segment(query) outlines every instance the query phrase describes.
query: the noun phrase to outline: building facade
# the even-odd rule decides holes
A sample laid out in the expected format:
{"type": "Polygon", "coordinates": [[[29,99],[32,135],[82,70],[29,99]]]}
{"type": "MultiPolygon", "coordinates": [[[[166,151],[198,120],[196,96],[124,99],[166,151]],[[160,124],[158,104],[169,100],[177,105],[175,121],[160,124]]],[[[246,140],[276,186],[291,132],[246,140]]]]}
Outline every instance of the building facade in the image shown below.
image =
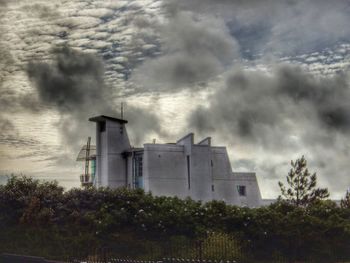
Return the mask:
{"type": "Polygon", "coordinates": [[[200,200],[204,202],[212,200],[223,200],[230,204],[241,206],[257,207],[262,205],[261,195],[255,173],[236,173],[232,170],[226,147],[212,146],[210,137],[195,143],[193,133],[188,134],[174,143],[162,144],[146,143],[143,148],[135,148],[131,147],[126,128],[127,121],[106,116],[99,116],[88,119],[96,124],[96,161],[95,174],[89,178],[95,187],[117,187],[140,188],[159,196],[176,196],[180,198],[190,197],[195,200],[200,200]]]}

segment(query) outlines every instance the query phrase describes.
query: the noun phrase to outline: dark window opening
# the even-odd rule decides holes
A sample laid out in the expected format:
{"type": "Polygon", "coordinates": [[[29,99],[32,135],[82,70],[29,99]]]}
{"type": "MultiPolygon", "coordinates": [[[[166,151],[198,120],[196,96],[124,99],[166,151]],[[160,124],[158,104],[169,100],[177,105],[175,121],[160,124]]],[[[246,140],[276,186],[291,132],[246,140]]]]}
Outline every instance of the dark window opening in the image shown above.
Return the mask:
{"type": "Polygon", "coordinates": [[[133,180],[134,188],[143,188],[143,177],[142,179],[143,173],[143,160],[142,155],[136,155],[133,159],[133,180]]]}
{"type": "Polygon", "coordinates": [[[237,188],[238,192],[240,196],[246,196],[246,186],[240,185],[238,185],[237,188]]]}
{"type": "Polygon", "coordinates": [[[215,190],[214,185],[212,185],[212,192],[216,191],[215,190]]]}
{"type": "Polygon", "coordinates": [[[106,123],[104,122],[100,122],[99,128],[100,126],[100,132],[105,132],[106,128],[106,123]]]}
{"type": "Polygon", "coordinates": [[[213,161],[211,159],[211,165],[213,168],[213,161]]]}
{"type": "Polygon", "coordinates": [[[191,156],[187,155],[187,168],[188,182],[188,189],[190,189],[190,157],[191,156]]]}

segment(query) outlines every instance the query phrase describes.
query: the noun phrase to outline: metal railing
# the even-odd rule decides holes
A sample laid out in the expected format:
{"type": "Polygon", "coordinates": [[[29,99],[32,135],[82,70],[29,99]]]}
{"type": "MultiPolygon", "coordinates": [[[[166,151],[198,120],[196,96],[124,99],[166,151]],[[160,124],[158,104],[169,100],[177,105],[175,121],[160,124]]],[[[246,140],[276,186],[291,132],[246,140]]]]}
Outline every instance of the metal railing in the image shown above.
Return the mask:
{"type": "Polygon", "coordinates": [[[93,184],[92,179],[92,178],[91,174],[81,174],[80,177],[80,181],[82,186],[88,186],[93,184]]]}
{"type": "Polygon", "coordinates": [[[210,236],[203,240],[179,239],[181,240],[134,240],[129,243],[120,242],[110,246],[101,248],[91,251],[90,255],[78,256],[69,260],[69,262],[105,263],[109,262],[126,263],[151,263],[155,262],[172,263],[216,263],[223,262],[228,263],[243,262],[244,254],[241,245],[233,238],[226,236],[216,235],[218,236],[210,236]]]}
{"type": "Polygon", "coordinates": [[[232,237],[223,234],[210,236],[202,240],[188,240],[188,239],[172,241],[166,240],[133,240],[132,244],[124,243],[115,244],[111,246],[97,249],[88,255],[80,257],[76,257],[68,261],[72,263],[84,262],[89,263],[182,263],[263,263],[271,262],[276,263],[299,262],[307,263],[326,262],[328,263],[333,262],[350,262],[349,256],[335,254],[330,258],[322,258],[315,256],[298,255],[297,257],[283,255],[276,251],[271,253],[268,257],[264,256],[260,258],[255,255],[255,250],[232,237]]]}

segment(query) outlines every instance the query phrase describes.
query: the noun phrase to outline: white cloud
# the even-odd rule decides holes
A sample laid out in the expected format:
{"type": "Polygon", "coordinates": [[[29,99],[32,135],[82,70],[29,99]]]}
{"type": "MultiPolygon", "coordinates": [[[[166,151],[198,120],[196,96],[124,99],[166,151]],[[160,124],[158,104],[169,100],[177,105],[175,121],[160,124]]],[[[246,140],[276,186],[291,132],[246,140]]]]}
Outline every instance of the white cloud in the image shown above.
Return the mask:
{"type": "Polygon", "coordinates": [[[78,16],[82,16],[93,17],[100,18],[113,16],[114,12],[114,10],[105,8],[93,8],[89,9],[83,9],[78,11],[77,14],[78,16]]]}

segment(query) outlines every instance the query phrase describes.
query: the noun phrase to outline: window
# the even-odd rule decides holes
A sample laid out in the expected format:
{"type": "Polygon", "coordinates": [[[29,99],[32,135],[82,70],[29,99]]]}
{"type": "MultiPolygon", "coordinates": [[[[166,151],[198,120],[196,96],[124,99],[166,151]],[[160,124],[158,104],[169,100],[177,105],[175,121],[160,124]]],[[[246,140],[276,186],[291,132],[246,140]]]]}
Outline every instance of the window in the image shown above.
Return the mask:
{"type": "Polygon", "coordinates": [[[188,182],[188,189],[190,189],[190,157],[191,156],[187,155],[187,168],[188,182]]]}
{"type": "Polygon", "coordinates": [[[143,175],[142,171],[143,167],[143,160],[142,155],[135,155],[133,159],[133,180],[134,188],[143,188],[143,175]]]}
{"type": "Polygon", "coordinates": [[[99,129],[100,127],[100,132],[105,132],[106,128],[106,122],[100,122],[99,129]]]}
{"type": "Polygon", "coordinates": [[[142,156],[138,155],[135,158],[135,173],[136,177],[142,177],[143,174],[142,173],[143,163],[142,156]]]}
{"type": "Polygon", "coordinates": [[[246,196],[246,186],[240,185],[238,185],[237,188],[239,195],[240,196],[246,196]]]}

